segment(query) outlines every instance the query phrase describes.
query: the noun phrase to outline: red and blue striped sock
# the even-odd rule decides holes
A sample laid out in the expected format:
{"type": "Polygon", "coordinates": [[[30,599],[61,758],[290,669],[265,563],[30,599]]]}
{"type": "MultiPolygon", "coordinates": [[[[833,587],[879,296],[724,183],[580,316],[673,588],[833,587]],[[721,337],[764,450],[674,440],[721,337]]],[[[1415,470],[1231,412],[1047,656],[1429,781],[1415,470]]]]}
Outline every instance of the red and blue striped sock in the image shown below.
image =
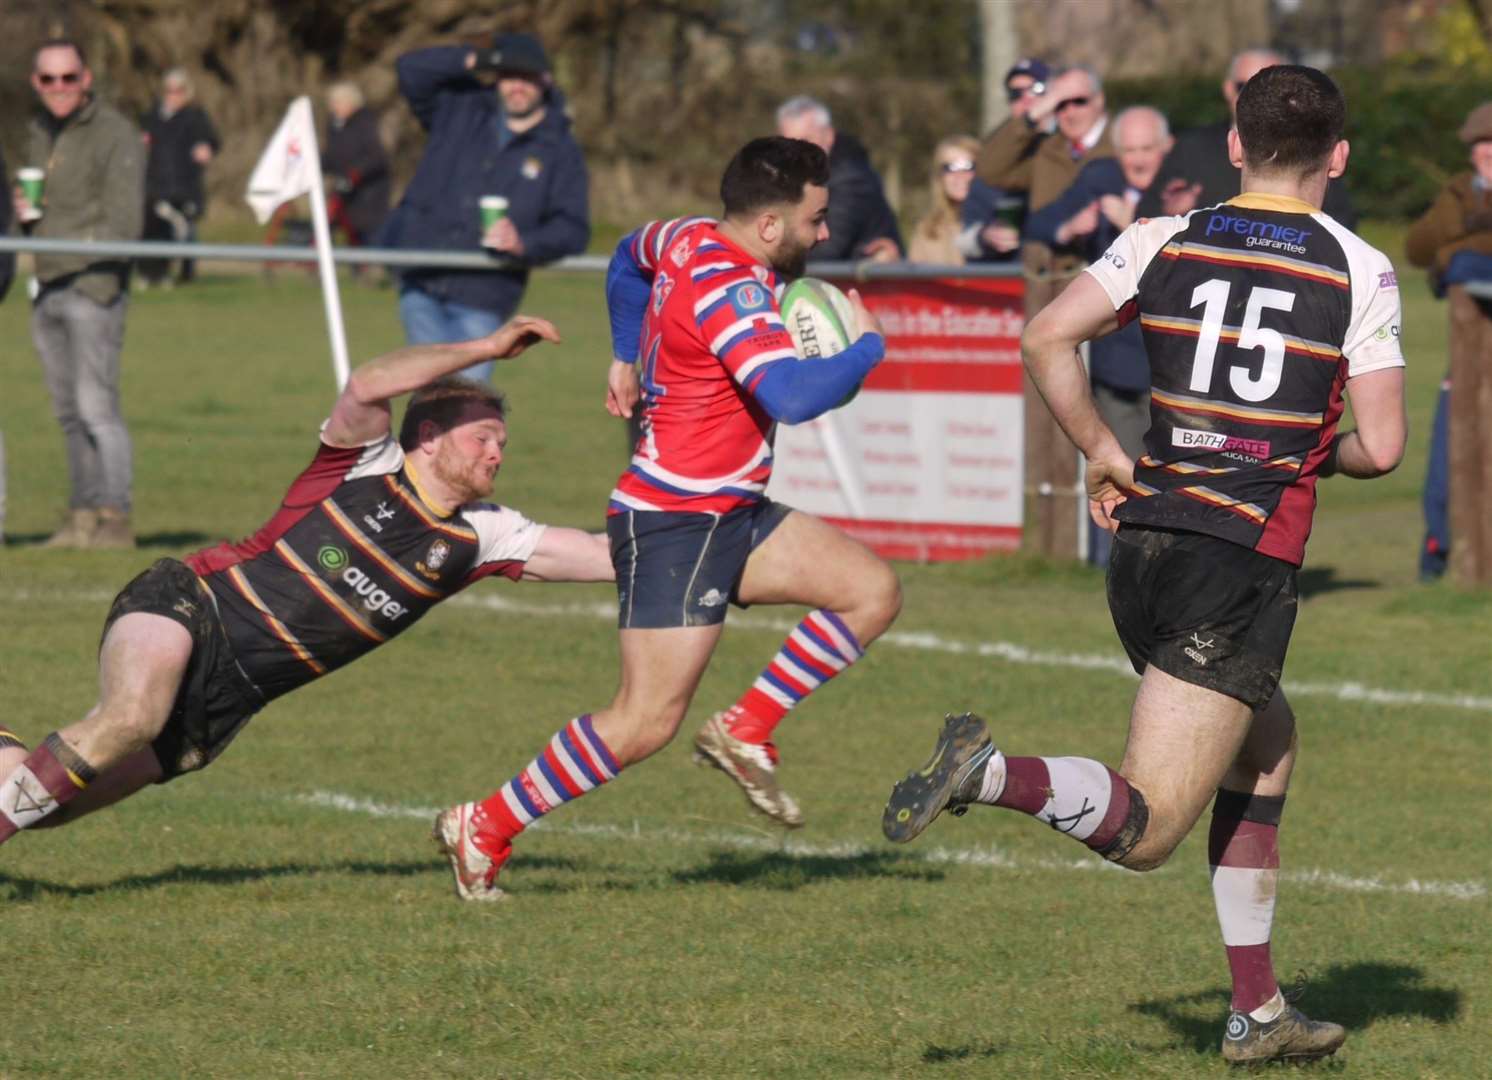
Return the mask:
{"type": "Polygon", "coordinates": [[[623,768],[594,729],[589,715],[581,715],[557,732],[543,751],[519,773],[478,806],[473,821],[478,844],[488,855],[496,857],[510,845],[512,839],[541,816],[613,779],[623,768]]]}
{"type": "Polygon", "coordinates": [[[855,636],[838,616],[821,608],[811,613],[792,631],[775,657],[731,710],[726,723],[733,736],[746,742],[767,744],[773,730],[791,708],[820,686],[851,665],[863,655],[863,650],[855,636]]]}

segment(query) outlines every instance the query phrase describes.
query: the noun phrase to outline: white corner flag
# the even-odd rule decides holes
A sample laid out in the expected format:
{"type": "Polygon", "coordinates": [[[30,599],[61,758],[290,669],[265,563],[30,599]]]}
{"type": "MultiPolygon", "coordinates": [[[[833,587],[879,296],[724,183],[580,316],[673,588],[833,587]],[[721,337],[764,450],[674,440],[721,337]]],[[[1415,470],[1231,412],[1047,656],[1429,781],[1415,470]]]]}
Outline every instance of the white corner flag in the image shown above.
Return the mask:
{"type": "Polygon", "coordinates": [[[260,224],[266,223],[281,204],[309,194],[312,208],[312,221],[333,359],[334,373],[339,389],[346,384],[349,368],[338,286],[333,262],[320,159],[310,99],[304,95],[293,101],[250,177],[246,197],[260,224]]]}

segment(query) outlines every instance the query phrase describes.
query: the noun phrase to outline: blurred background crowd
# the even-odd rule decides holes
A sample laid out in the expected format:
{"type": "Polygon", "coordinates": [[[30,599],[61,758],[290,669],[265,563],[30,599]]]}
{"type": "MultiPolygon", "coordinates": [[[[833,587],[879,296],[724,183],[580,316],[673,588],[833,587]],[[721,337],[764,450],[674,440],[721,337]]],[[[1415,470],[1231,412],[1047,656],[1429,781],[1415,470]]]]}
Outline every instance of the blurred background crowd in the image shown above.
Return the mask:
{"type": "MultiPolygon", "coordinates": [[[[1238,88],[1265,65],[1295,60],[1331,70],[1349,99],[1350,170],[1328,193],[1326,211],[1354,228],[1360,218],[1414,220],[1404,257],[1430,272],[1436,289],[1492,277],[1492,49],[1492,6],[1477,0],[1216,0],[1204,7],[1163,0],[981,0],[921,5],[865,0],[529,0],[491,5],[467,0],[320,0],[287,6],[244,0],[9,0],[0,63],[0,147],[15,190],[5,227],[41,236],[307,241],[304,218],[287,209],[261,233],[241,202],[247,176],[292,96],[315,99],[332,223],[342,244],[500,253],[509,263],[501,273],[418,269],[367,278],[397,287],[399,313],[410,342],[456,340],[486,334],[515,310],[531,267],[589,249],[602,251],[641,219],[712,210],[720,165],[745,137],[770,130],[819,143],[831,156],[830,236],[813,258],[950,265],[1019,264],[1031,315],[1137,216],[1186,212],[1237,192],[1224,144],[1238,88]],[[47,167],[66,138],[95,154],[94,180],[47,167]],[[44,205],[28,202],[20,169],[45,173],[44,205]]],[[[86,262],[57,256],[36,258],[32,333],[67,445],[73,493],[53,547],[130,545],[129,439],[118,409],[118,358],[129,289],[189,283],[192,261],[86,262]]],[[[1099,408],[1133,454],[1148,421],[1148,371],[1137,331],[1115,334],[1093,348],[1092,377],[1099,408]]],[[[1449,549],[1443,400],[1426,485],[1425,578],[1443,574],[1449,549]]],[[[1063,439],[1043,410],[1028,408],[1028,457],[1063,439]]],[[[1066,483],[1062,455],[1053,453],[1053,482],[1066,483]]]]}

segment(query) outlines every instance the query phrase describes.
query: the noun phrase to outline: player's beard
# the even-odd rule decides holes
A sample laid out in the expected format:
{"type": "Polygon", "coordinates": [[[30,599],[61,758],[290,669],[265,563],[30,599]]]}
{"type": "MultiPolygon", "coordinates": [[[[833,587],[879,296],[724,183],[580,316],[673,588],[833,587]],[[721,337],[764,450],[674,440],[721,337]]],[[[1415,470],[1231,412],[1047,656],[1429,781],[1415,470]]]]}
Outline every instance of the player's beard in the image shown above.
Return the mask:
{"type": "Polygon", "coordinates": [[[438,450],[432,464],[433,475],[453,494],[457,496],[458,506],[491,495],[495,470],[490,478],[483,463],[465,458],[456,448],[448,443],[438,450]]]}
{"type": "Polygon", "coordinates": [[[771,257],[771,265],[780,275],[789,280],[800,278],[805,273],[808,255],[812,245],[801,245],[790,236],[785,236],[781,245],[775,255],[771,257]]]}

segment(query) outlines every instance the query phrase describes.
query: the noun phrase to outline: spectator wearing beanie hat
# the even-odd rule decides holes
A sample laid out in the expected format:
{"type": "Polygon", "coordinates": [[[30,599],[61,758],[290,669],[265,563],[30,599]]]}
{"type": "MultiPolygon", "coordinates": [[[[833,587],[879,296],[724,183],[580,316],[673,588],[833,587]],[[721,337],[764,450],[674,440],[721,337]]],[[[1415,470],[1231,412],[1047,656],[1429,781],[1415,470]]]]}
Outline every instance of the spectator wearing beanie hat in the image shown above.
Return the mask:
{"type": "MultiPolygon", "coordinates": [[[[530,33],[500,33],[487,50],[443,45],[401,55],[396,64],[400,89],[429,137],[414,177],[381,231],[379,245],[410,249],[486,251],[494,256],[493,270],[410,269],[400,272],[400,314],[409,344],[461,341],[491,334],[515,312],[524,291],[530,267],[583,251],[590,238],[587,170],[542,43],[530,33]],[[507,200],[499,220],[484,226],[482,199],[495,196],[507,200]]],[[[490,378],[491,363],[466,370],[474,378],[490,378]]]]}

